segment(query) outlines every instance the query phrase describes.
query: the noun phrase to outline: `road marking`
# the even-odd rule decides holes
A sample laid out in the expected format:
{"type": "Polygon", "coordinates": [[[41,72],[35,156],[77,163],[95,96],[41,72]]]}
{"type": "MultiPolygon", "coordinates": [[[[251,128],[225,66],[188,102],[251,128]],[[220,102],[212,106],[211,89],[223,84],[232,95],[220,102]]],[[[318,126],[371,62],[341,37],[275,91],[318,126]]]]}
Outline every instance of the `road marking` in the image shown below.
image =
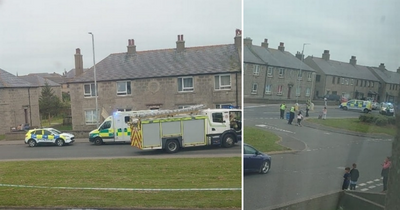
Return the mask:
{"type": "Polygon", "coordinates": [[[369,186],[368,188],[372,189],[376,187],[377,186],[371,185],[373,186],[369,186]]]}
{"type": "Polygon", "coordinates": [[[360,186],[365,186],[366,184],[365,183],[361,183],[361,184],[358,185],[360,186]]]}
{"type": "Polygon", "coordinates": [[[361,189],[361,191],[368,191],[370,189],[366,188],[362,188],[364,189],[361,189]]]}
{"type": "Polygon", "coordinates": [[[263,125],[265,124],[261,125],[255,125],[259,127],[263,127],[273,130],[275,130],[288,133],[294,134],[296,133],[288,130],[287,130],[271,126],[267,125],[263,125]]]}
{"type": "Polygon", "coordinates": [[[365,183],[371,184],[374,182],[372,181],[368,181],[365,183]]]}
{"type": "Polygon", "coordinates": [[[20,185],[4,184],[0,184],[0,186],[7,187],[29,188],[53,189],[57,189],[78,190],[95,190],[116,191],[237,191],[242,189],[240,188],[197,188],[177,189],[153,189],[147,188],[149,189],[143,188],[99,188],[79,187],[56,187],[40,186],[20,185]]]}
{"type": "Polygon", "coordinates": [[[374,180],[375,182],[382,181],[380,179],[376,179],[374,180]]]}

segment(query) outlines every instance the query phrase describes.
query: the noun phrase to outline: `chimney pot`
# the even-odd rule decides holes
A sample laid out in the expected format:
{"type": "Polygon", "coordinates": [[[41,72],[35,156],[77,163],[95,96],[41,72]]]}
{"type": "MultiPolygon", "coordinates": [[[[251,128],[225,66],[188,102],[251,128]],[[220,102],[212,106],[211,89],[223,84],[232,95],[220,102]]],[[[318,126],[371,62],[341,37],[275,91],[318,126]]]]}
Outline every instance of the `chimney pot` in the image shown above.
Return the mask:
{"type": "Polygon", "coordinates": [[[177,52],[183,52],[185,48],[185,41],[183,39],[183,35],[178,35],[178,41],[176,43],[177,46],[176,49],[177,52]]]}
{"type": "Polygon", "coordinates": [[[240,29],[236,29],[235,34],[236,32],[236,36],[234,38],[235,47],[238,49],[241,49],[242,45],[241,47],[242,43],[241,35],[241,31],[240,29]]]}
{"type": "Polygon", "coordinates": [[[253,45],[252,44],[252,39],[248,37],[244,39],[244,45],[249,46],[253,45]]]}
{"type": "Polygon", "coordinates": [[[356,65],[357,59],[356,61],[356,56],[351,56],[350,63],[350,64],[355,65],[356,65]]]}
{"type": "Polygon", "coordinates": [[[269,43],[268,45],[268,39],[264,39],[264,42],[261,43],[261,46],[265,48],[268,48],[269,43]]]}
{"type": "Polygon", "coordinates": [[[77,48],[76,51],[76,53],[74,57],[75,57],[75,76],[79,76],[79,75],[83,74],[83,59],[81,54],[80,53],[80,48],[77,48]]]}
{"type": "Polygon", "coordinates": [[[80,54],[80,48],[76,48],[76,54],[80,54]]]}
{"type": "Polygon", "coordinates": [[[127,53],[130,54],[136,54],[136,46],[134,44],[134,39],[128,39],[127,53]]]}
{"type": "Polygon", "coordinates": [[[284,43],[282,42],[280,42],[280,44],[278,48],[278,50],[282,51],[283,53],[284,51],[284,43]]]}
{"type": "Polygon", "coordinates": [[[326,60],[326,61],[330,60],[330,57],[329,50],[324,50],[324,53],[322,55],[322,59],[326,60]]]}

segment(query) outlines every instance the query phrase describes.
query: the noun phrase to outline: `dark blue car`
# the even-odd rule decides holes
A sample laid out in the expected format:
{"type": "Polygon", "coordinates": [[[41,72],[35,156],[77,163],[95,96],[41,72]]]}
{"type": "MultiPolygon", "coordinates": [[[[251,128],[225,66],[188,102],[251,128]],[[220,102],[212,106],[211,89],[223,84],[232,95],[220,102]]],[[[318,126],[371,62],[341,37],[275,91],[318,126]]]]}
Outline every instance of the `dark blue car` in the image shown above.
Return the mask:
{"type": "Polygon", "coordinates": [[[244,171],[245,173],[250,172],[257,172],[263,174],[264,174],[268,173],[271,167],[271,156],[270,156],[259,151],[252,146],[244,143],[244,149],[243,147],[244,155],[243,154],[244,162],[244,171]]]}

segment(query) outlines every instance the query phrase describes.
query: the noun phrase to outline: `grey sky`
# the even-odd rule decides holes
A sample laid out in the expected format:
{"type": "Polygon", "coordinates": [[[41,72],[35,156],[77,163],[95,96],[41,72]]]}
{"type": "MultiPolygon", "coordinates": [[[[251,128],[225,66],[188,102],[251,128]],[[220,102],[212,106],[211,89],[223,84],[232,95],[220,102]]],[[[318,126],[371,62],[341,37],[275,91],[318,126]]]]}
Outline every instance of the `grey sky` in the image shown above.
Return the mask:
{"type": "Polygon", "coordinates": [[[134,39],[138,51],[171,48],[176,48],[177,34],[183,34],[186,47],[226,44],[234,43],[235,30],[242,27],[241,0],[105,0],[101,1],[95,0],[0,0],[0,68],[14,74],[25,75],[31,73],[61,73],[65,70],[69,71],[74,68],[74,56],[76,48],[80,48],[83,56],[84,68],[89,68],[93,66],[92,41],[88,32],[93,32],[95,39],[95,47],[96,63],[100,61],[112,53],[126,52],[129,39],[134,39]]]}
{"type": "Polygon", "coordinates": [[[304,0],[300,1],[290,0],[244,0],[244,28],[243,37],[251,37],[254,45],[261,45],[264,39],[268,39],[269,47],[277,49],[280,42],[284,42],[285,49],[293,54],[302,51],[303,43],[308,43],[312,45],[305,45],[305,56],[312,55],[320,58],[324,50],[329,50],[331,59],[348,63],[352,55],[356,56],[357,64],[368,66],[378,66],[383,62],[388,70],[395,71],[400,67],[400,18],[398,10],[400,6],[400,1],[396,0],[354,0],[350,1],[346,0],[325,1],[315,0],[304,0]]]}

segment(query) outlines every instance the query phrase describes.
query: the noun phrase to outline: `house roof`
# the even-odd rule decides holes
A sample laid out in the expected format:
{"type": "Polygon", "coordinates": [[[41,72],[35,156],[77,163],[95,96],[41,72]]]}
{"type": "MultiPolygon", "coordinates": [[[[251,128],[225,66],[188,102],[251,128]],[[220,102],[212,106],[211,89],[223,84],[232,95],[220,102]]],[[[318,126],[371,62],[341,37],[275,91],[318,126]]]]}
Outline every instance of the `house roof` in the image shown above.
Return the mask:
{"type": "Polygon", "coordinates": [[[281,51],[277,49],[268,48],[260,46],[250,45],[244,45],[244,62],[247,63],[265,64],[270,66],[274,66],[295,69],[300,69],[314,72],[315,70],[313,69],[289,52],[285,51],[281,51]]]}
{"type": "Polygon", "coordinates": [[[385,83],[398,84],[400,83],[400,73],[389,71],[385,69],[386,70],[381,69],[377,67],[370,67],[370,69],[376,73],[385,83]]]}
{"type": "Polygon", "coordinates": [[[35,74],[28,74],[30,75],[18,76],[18,77],[29,82],[30,83],[36,86],[41,87],[45,86],[45,82],[46,83],[50,86],[60,86],[60,84],[55,82],[51,80],[35,74]]]}
{"type": "Polygon", "coordinates": [[[19,87],[37,87],[27,81],[12,74],[2,69],[0,69],[0,88],[19,87]]]}
{"type": "MultiPolygon", "coordinates": [[[[122,53],[118,53],[112,54],[96,64],[96,81],[103,81],[151,78],[161,77],[195,75],[240,72],[241,68],[239,52],[233,43],[226,45],[220,45],[196,47],[185,48],[183,52],[177,52],[176,49],[167,49],[144,51],[139,51],[134,54],[122,53]]],[[[92,67],[81,75],[75,78],[72,82],[89,82],[94,80],[94,71],[92,67]]]]}
{"type": "Polygon", "coordinates": [[[305,59],[305,63],[312,62],[323,72],[327,75],[337,76],[349,78],[361,79],[373,81],[379,81],[368,68],[369,67],[358,65],[353,65],[349,63],[342,62],[333,60],[326,60],[322,58],[312,57],[314,56],[309,56],[305,59]]]}

